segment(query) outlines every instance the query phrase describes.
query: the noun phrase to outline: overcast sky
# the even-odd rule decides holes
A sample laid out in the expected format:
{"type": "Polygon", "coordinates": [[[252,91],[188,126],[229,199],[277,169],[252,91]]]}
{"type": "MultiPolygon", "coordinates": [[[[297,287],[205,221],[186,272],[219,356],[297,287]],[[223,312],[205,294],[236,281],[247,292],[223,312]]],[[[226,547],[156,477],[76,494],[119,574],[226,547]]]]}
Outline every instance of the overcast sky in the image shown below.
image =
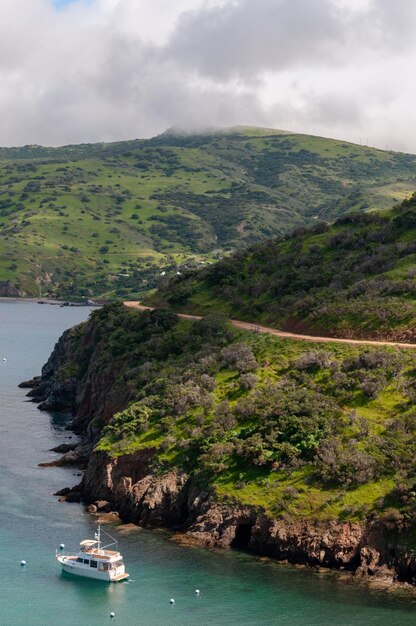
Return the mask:
{"type": "Polygon", "coordinates": [[[38,143],[45,145],[150,137],[172,127],[190,128],[253,124],[345,139],[377,146],[416,152],[416,0],[0,0],[0,146],[38,143]]]}

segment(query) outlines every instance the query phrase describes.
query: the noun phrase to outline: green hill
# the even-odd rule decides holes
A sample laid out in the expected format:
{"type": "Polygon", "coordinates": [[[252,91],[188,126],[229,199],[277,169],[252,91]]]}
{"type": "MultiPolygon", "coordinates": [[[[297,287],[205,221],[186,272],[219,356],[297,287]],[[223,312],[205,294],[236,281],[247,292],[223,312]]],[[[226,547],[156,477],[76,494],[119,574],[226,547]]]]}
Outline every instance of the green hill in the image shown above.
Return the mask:
{"type": "Polygon", "coordinates": [[[391,207],[416,187],[416,156],[377,150],[340,141],[265,129],[239,127],[228,131],[189,135],[171,131],[149,140],[47,148],[36,146],[0,149],[0,286],[3,291],[14,288],[25,294],[51,293],[57,296],[138,296],[156,285],[163,270],[168,275],[215,260],[225,252],[252,244],[265,238],[283,234],[317,220],[331,220],[354,209],[362,211],[391,207]]]}
{"type": "Polygon", "coordinates": [[[65,333],[48,364],[40,389],[45,392],[49,410],[58,399],[73,397],[76,429],[100,438],[90,458],[83,485],[87,503],[105,497],[124,519],[148,525],[174,524],[175,529],[197,528],[198,536],[224,538],[240,520],[261,520],[262,528],[269,528],[267,520],[275,520],[280,530],[277,539],[274,525],[260,553],[317,565],[320,543],[329,535],[333,552],[343,554],[334,538],[334,522],[356,523],[354,535],[347,526],[342,531],[347,549],[356,544],[356,558],[331,558],[324,549],[320,564],[355,571],[362,561],[371,576],[386,563],[400,579],[414,582],[416,493],[415,474],[416,427],[415,410],[415,351],[334,344],[313,344],[233,329],[221,315],[212,314],[199,321],[181,320],[170,311],[157,310],[140,313],[115,302],[93,313],[88,322],[65,333]],[[292,538],[296,521],[305,526],[312,544],[310,560],[302,559],[302,543],[293,539],[286,554],[272,548],[284,544],[285,529],[292,538]],[[149,485],[163,495],[148,505],[149,485]],[[196,519],[193,503],[200,501],[203,513],[196,519]],[[210,508],[217,512],[204,521],[210,508]],[[373,555],[370,567],[367,547],[373,555]]]}
{"type": "Polygon", "coordinates": [[[416,341],[416,193],[391,211],[380,213],[352,213],[339,219],[331,226],[321,223],[310,229],[299,230],[289,236],[256,244],[204,270],[177,277],[147,300],[154,305],[167,305],[176,310],[202,314],[212,311],[222,311],[230,317],[255,322],[267,323],[278,328],[315,334],[348,337],[377,337],[402,341],[416,341]]]}

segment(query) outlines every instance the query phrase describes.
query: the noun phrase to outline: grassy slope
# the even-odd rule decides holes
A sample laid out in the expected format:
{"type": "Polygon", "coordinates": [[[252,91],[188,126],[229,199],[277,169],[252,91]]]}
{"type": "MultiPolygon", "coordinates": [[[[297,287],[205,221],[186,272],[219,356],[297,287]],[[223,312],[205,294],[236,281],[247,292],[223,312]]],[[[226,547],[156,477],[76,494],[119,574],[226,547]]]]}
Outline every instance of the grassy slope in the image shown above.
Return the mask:
{"type": "MultiPolygon", "coordinates": [[[[415,383],[416,357],[413,352],[401,352],[394,349],[377,350],[334,344],[314,345],[229,329],[222,320],[213,317],[202,322],[175,321],[173,314],[158,312],[142,314],[114,305],[93,314],[101,343],[99,353],[103,368],[114,362],[118,363],[120,378],[110,393],[117,394],[117,384],[131,389],[135,398],[129,408],[114,416],[97,447],[115,456],[150,448],[156,449],[155,467],[161,471],[174,467],[184,468],[217,491],[219,497],[232,498],[242,503],[261,506],[272,515],[289,514],[294,517],[359,520],[371,514],[381,515],[394,506],[396,515],[414,516],[414,455],[416,433],[413,407],[415,383]]],[[[75,352],[74,363],[82,362],[82,354],[75,352]]]]}
{"type": "Polygon", "coordinates": [[[178,277],[147,300],[151,304],[167,304],[175,309],[198,313],[219,310],[234,318],[267,323],[279,328],[296,329],[324,335],[395,338],[404,341],[415,341],[416,308],[416,195],[393,210],[377,214],[352,214],[339,220],[329,227],[317,226],[313,230],[300,231],[287,238],[267,241],[256,245],[203,271],[178,277]]]}
{"type": "Polygon", "coordinates": [[[416,157],[377,150],[333,140],[262,129],[238,128],[229,132],[200,135],[165,134],[151,140],[75,146],[54,149],[31,146],[15,149],[0,149],[0,281],[9,281],[27,293],[37,295],[39,288],[61,295],[139,295],[155,285],[163,267],[170,275],[182,267],[214,260],[225,250],[240,247],[266,237],[284,233],[315,218],[329,220],[352,209],[388,208],[414,188],[416,157]]]}

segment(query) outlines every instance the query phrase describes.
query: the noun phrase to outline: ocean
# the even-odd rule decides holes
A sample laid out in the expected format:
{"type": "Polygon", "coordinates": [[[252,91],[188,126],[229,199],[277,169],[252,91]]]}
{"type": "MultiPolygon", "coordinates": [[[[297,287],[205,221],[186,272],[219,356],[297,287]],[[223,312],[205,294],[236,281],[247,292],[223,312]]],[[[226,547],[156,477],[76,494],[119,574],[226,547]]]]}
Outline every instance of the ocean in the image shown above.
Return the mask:
{"type": "Polygon", "coordinates": [[[55,551],[62,542],[75,551],[81,539],[94,537],[95,523],[81,505],[61,503],[52,494],[62,487],[75,485],[80,480],[79,471],[73,468],[39,468],[38,463],[57,458],[49,449],[61,443],[75,441],[75,436],[67,430],[68,416],[41,412],[25,396],[27,390],[17,388],[19,383],[38,374],[63,330],[86,319],[90,311],[85,308],[64,308],[27,302],[0,302],[0,625],[21,626],[95,626],[114,623],[126,626],[245,626],[268,625],[295,626],[331,625],[342,626],[405,626],[416,623],[416,597],[406,593],[371,590],[346,576],[283,565],[234,551],[215,551],[178,545],[167,532],[119,526],[105,528],[118,539],[131,580],[123,584],[110,584],[74,578],[61,572],[55,561],[55,551]],[[27,560],[26,568],[19,565],[22,559],[27,560]]]}

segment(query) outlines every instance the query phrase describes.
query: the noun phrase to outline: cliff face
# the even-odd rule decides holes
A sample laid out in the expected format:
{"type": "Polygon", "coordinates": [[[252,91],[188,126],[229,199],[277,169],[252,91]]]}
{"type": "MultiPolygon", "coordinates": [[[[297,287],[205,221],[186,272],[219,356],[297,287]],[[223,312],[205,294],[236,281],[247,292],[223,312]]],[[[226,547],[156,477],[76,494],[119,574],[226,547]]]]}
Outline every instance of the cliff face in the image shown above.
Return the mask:
{"type": "Polygon", "coordinates": [[[160,476],[154,474],[150,468],[154,450],[149,449],[139,453],[112,459],[103,453],[92,452],[80,489],[82,499],[88,504],[104,502],[107,510],[117,511],[123,520],[146,526],[165,527],[183,532],[186,540],[211,547],[244,549],[254,554],[266,556],[290,563],[324,567],[353,572],[358,576],[370,576],[386,582],[399,581],[414,583],[416,576],[416,561],[413,556],[399,555],[395,547],[388,539],[388,534],[385,529],[370,521],[365,524],[332,521],[322,522],[286,518],[270,519],[259,508],[218,501],[213,493],[202,491],[192,479],[184,473],[172,471],[160,476]]]}
{"type": "Polygon", "coordinates": [[[47,411],[69,411],[73,417],[72,427],[75,432],[84,436],[88,442],[94,441],[100,433],[102,428],[115,413],[125,407],[132,398],[132,392],[118,380],[124,366],[122,361],[114,360],[110,365],[100,358],[101,347],[97,340],[96,328],[94,322],[90,321],[84,325],[65,331],[56,344],[52,353],[42,370],[41,376],[21,383],[21,387],[32,388],[28,395],[35,402],[39,403],[39,409],[47,411]]]}
{"type": "Polygon", "coordinates": [[[104,359],[105,341],[98,332],[96,323],[92,320],[80,327],[66,331],[57,343],[51,356],[43,368],[41,376],[21,384],[32,389],[28,394],[45,410],[67,410],[73,415],[73,429],[83,437],[82,445],[68,451],[57,463],[83,464],[86,469],[80,485],[62,491],[62,496],[69,501],[84,501],[92,512],[115,511],[123,520],[146,526],[163,527],[180,531],[187,540],[211,547],[235,548],[293,563],[332,568],[353,572],[358,576],[370,576],[387,581],[416,582],[416,560],[412,553],[399,546],[406,544],[398,529],[392,533],[373,518],[361,523],[299,519],[283,515],[275,519],[270,518],[261,507],[243,505],[233,500],[219,500],[214,491],[200,486],[193,476],[178,468],[164,472],[156,471],[153,461],[157,450],[150,448],[113,458],[106,453],[94,450],[103,428],[117,411],[123,410],[138,392],[125,383],[124,373],[130,365],[126,356],[104,359]]]}
{"type": "Polygon", "coordinates": [[[22,297],[26,295],[23,291],[17,288],[11,283],[8,281],[0,281],[0,297],[11,297],[13,298],[22,297]]]}

